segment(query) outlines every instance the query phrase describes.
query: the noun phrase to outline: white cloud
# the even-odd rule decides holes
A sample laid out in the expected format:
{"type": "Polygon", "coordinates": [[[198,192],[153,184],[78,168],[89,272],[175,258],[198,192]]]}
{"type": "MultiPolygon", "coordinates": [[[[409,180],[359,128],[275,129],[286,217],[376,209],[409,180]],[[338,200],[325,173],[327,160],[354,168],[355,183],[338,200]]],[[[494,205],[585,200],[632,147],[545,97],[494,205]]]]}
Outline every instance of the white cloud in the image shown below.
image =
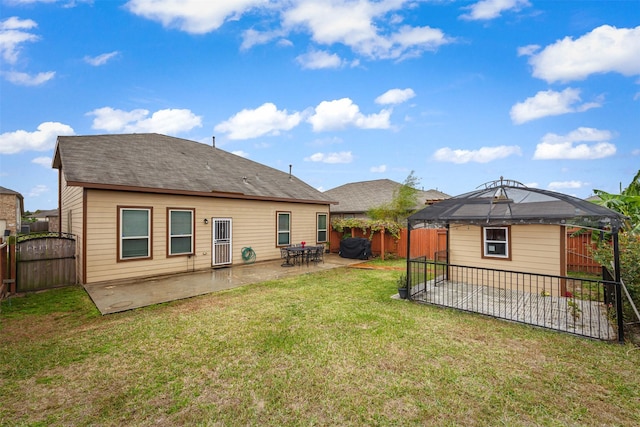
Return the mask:
{"type": "Polygon", "coordinates": [[[575,180],[569,181],[558,181],[550,182],[547,187],[549,190],[570,189],[579,189],[589,185],[589,183],[575,180]]]}
{"type": "Polygon", "coordinates": [[[433,157],[436,161],[445,162],[449,162],[458,164],[462,164],[471,162],[482,163],[487,163],[499,159],[505,158],[514,155],[522,155],[521,150],[519,146],[503,146],[489,147],[483,147],[477,150],[453,149],[447,147],[439,149],[434,153],[433,157]]]}
{"type": "Polygon", "coordinates": [[[14,154],[23,151],[44,151],[52,149],[55,145],[56,140],[58,135],[75,135],[74,131],[70,126],[56,122],[44,122],[38,126],[37,130],[33,132],[22,130],[0,134],[0,154],[14,154]]]}
{"type": "Polygon", "coordinates": [[[535,96],[527,98],[524,102],[517,103],[511,109],[510,114],[512,121],[516,124],[521,124],[533,120],[548,116],[552,116],[576,112],[582,112],[602,105],[598,102],[586,103],[574,106],[575,103],[581,102],[580,89],[568,88],[560,92],[550,90],[538,92],[535,96]]]}
{"type": "Polygon", "coordinates": [[[379,96],[375,99],[375,103],[384,105],[389,104],[399,104],[405,102],[410,99],[416,96],[415,92],[410,88],[405,89],[392,89],[379,96]]]}
{"type": "Polygon", "coordinates": [[[603,25],[575,40],[570,37],[566,37],[546,47],[538,53],[531,56],[528,61],[533,68],[533,76],[549,82],[582,80],[593,74],[616,72],[626,76],[640,75],[640,26],[633,28],[617,28],[607,25],[603,25]]]}
{"type": "Polygon", "coordinates": [[[10,64],[14,64],[17,62],[21,45],[27,42],[34,42],[40,39],[39,37],[23,30],[29,30],[37,27],[37,23],[31,19],[23,20],[15,16],[6,19],[0,22],[0,54],[5,61],[10,64]]]}
{"type": "Polygon", "coordinates": [[[17,5],[25,4],[42,3],[53,3],[59,0],[6,0],[7,3],[17,5]]]}
{"type": "Polygon", "coordinates": [[[165,27],[178,29],[193,34],[204,34],[216,30],[227,21],[238,20],[242,14],[255,7],[263,5],[268,7],[270,2],[262,0],[207,1],[197,0],[182,0],[178,2],[174,0],[131,0],[124,6],[130,11],[135,14],[160,23],[165,27]]]}
{"type": "Polygon", "coordinates": [[[539,50],[541,46],[534,44],[530,45],[529,45],[517,48],[517,55],[520,56],[530,56],[534,54],[539,50]]]}
{"type": "Polygon", "coordinates": [[[241,50],[285,37],[292,32],[309,33],[313,42],[318,45],[342,44],[358,54],[374,59],[393,59],[419,55],[425,51],[435,50],[440,46],[453,42],[441,30],[428,27],[400,26],[402,18],[393,12],[407,7],[407,0],[377,1],[368,0],[350,1],[291,1],[247,0],[204,2],[200,0],[130,0],[126,5],[127,9],[135,14],[160,23],[165,27],[174,28],[194,34],[202,34],[217,30],[227,21],[240,20],[246,13],[251,12],[265,21],[280,19],[279,25],[271,23],[277,30],[261,32],[253,29],[244,32],[241,50]]]}
{"type": "Polygon", "coordinates": [[[344,152],[322,153],[316,153],[304,159],[304,161],[319,162],[331,164],[344,163],[350,163],[354,160],[351,151],[342,151],[344,152]]]}
{"type": "Polygon", "coordinates": [[[104,107],[92,111],[86,114],[95,116],[92,125],[92,129],[105,130],[111,132],[140,133],[152,132],[172,135],[188,131],[196,127],[202,127],[202,118],[197,116],[187,109],[166,109],[157,111],[149,117],[149,110],[138,109],[127,112],[109,107],[104,107]]]}
{"type": "Polygon", "coordinates": [[[343,62],[337,54],[333,54],[323,51],[312,50],[312,51],[297,57],[296,60],[304,69],[314,69],[337,68],[342,67],[343,62]]]}
{"type": "Polygon", "coordinates": [[[45,185],[37,185],[31,189],[28,195],[28,197],[37,197],[49,191],[49,188],[45,185]]]}
{"type": "Polygon", "coordinates": [[[359,108],[350,98],[342,98],[342,99],[330,101],[323,101],[315,108],[314,112],[307,120],[312,126],[315,132],[335,130],[340,130],[351,126],[363,129],[387,129],[391,126],[389,122],[391,111],[382,109],[379,114],[372,114],[367,116],[361,113],[359,108]]]}
{"type": "Polygon", "coordinates": [[[145,118],[149,114],[149,110],[139,109],[130,111],[126,111],[110,108],[112,107],[101,107],[103,108],[96,109],[86,114],[95,116],[92,126],[93,129],[105,130],[111,132],[122,131],[130,122],[137,122],[145,118]]]}
{"type": "Polygon", "coordinates": [[[463,19],[468,20],[489,20],[497,18],[505,11],[512,10],[519,11],[521,8],[531,6],[528,0],[481,0],[474,4],[463,8],[470,11],[469,13],[459,16],[463,19]]]}
{"type": "Polygon", "coordinates": [[[298,125],[302,119],[302,114],[298,112],[288,114],[287,110],[278,110],[276,106],[272,103],[266,103],[253,110],[245,109],[237,113],[227,120],[215,126],[214,131],[228,133],[229,139],[247,139],[259,137],[265,135],[277,135],[282,131],[286,131],[290,130],[298,125]]]}
{"type": "MultiPolygon", "coordinates": [[[[18,61],[21,45],[27,42],[35,42],[41,38],[25,30],[30,30],[37,27],[37,23],[31,19],[24,20],[14,16],[6,19],[0,22],[0,55],[8,65],[15,65],[18,61]]],[[[41,72],[34,75],[13,70],[2,71],[3,77],[8,81],[16,85],[29,86],[37,86],[46,82],[55,76],[55,72],[41,72]]]]}
{"type": "Polygon", "coordinates": [[[45,83],[50,80],[55,76],[55,72],[42,72],[35,75],[31,75],[27,73],[12,71],[8,71],[2,73],[6,80],[14,84],[24,86],[37,86],[45,83]]]}
{"type": "Polygon", "coordinates": [[[245,158],[248,158],[249,156],[250,155],[246,152],[241,150],[231,151],[232,154],[245,158]]]}
{"type": "Polygon", "coordinates": [[[41,156],[43,157],[37,157],[33,159],[32,159],[31,163],[37,164],[47,168],[51,168],[52,163],[52,159],[49,157],[41,156]]]}
{"type": "Polygon", "coordinates": [[[113,51],[113,52],[102,54],[94,57],[86,56],[84,57],[84,61],[93,66],[100,66],[105,64],[111,59],[119,55],[119,51],[113,51]]]}
{"type": "Polygon", "coordinates": [[[633,150],[632,150],[631,154],[634,156],[636,156],[640,155],[640,149],[635,149],[633,150]]]}
{"type": "Polygon", "coordinates": [[[383,165],[378,166],[374,166],[370,168],[370,172],[375,173],[382,173],[386,172],[387,168],[387,166],[383,164],[383,165]]]}
{"type": "MultiPolygon", "coordinates": [[[[246,50],[252,48],[253,46],[260,45],[268,43],[285,35],[283,31],[279,30],[269,31],[258,31],[254,29],[247,29],[242,34],[242,39],[241,50],[246,50]]],[[[285,39],[281,39],[278,44],[284,47],[289,47],[293,44],[291,42],[285,39]]]]}
{"type": "Polygon", "coordinates": [[[419,56],[424,51],[436,51],[440,46],[451,43],[455,40],[446,36],[441,30],[432,28],[427,26],[423,27],[416,27],[402,26],[397,33],[392,34],[388,37],[388,41],[383,39],[379,45],[374,45],[370,53],[365,51],[368,57],[384,59],[390,58],[393,59],[419,56]],[[385,49],[388,44],[389,49],[385,49]]]}
{"type": "Polygon", "coordinates": [[[613,156],[616,152],[616,146],[607,141],[613,137],[612,132],[605,130],[600,130],[593,128],[580,127],[566,135],[558,135],[553,133],[549,133],[543,136],[542,141],[537,146],[533,158],[535,160],[566,159],[577,160],[598,159],[613,156]]]}

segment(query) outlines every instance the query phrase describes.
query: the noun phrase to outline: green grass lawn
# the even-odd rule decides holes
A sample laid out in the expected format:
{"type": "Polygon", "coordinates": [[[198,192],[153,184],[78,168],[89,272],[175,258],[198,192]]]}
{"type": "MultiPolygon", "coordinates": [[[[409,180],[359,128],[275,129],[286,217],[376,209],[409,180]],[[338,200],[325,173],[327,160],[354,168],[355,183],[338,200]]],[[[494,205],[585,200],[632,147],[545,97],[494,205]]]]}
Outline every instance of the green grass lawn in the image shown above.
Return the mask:
{"type": "Polygon", "coordinates": [[[628,426],[640,424],[640,350],[630,345],[608,344],[462,312],[390,299],[396,291],[397,271],[342,268],[254,285],[181,301],[101,317],[80,286],[39,293],[2,302],[0,317],[0,424],[5,425],[342,425],[523,425],[603,425],[628,426]]]}

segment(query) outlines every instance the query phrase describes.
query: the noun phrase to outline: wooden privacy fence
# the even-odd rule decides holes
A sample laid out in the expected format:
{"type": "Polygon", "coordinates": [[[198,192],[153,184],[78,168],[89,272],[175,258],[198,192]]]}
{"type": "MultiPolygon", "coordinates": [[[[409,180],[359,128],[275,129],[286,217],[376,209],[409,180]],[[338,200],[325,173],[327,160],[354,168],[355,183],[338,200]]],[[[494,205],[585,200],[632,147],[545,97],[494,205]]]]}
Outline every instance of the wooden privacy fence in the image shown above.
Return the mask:
{"type": "Polygon", "coordinates": [[[600,274],[602,270],[601,265],[591,258],[591,250],[596,248],[596,243],[592,241],[592,233],[575,234],[575,230],[567,230],[566,248],[567,256],[567,270],[595,274],[600,274]]]}
{"type": "MultiPolygon", "coordinates": [[[[446,229],[417,229],[412,231],[411,236],[411,257],[427,255],[432,258],[435,252],[446,250],[446,229]]],[[[382,233],[376,232],[371,239],[371,250],[374,255],[378,256],[382,255],[383,249],[385,254],[393,254],[401,258],[407,258],[407,229],[401,229],[399,239],[396,239],[391,235],[385,232],[383,241],[382,233]]],[[[335,230],[331,230],[330,243],[330,251],[337,253],[340,247],[340,241],[346,232],[339,232],[335,230]]],[[[364,232],[359,228],[352,228],[347,234],[353,237],[362,237],[369,238],[370,232],[364,232]]]]}
{"type": "Polygon", "coordinates": [[[74,236],[65,234],[54,236],[39,237],[31,238],[27,237],[18,241],[16,248],[17,274],[17,288],[18,292],[24,292],[75,284],[76,280],[75,252],[76,244],[74,236]]]}

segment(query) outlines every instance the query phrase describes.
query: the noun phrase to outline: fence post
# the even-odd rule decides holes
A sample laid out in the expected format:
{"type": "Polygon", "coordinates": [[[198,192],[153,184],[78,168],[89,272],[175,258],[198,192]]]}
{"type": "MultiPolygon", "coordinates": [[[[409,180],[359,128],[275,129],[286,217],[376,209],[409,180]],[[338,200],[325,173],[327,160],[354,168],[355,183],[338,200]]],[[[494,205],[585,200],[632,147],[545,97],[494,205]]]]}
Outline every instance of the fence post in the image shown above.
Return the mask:
{"type": "MultiPolygon", "coordinates": [[[[6,245],[6,267],[5,273],[2,277],[2,283],[6,285],[5,291],[11,294],[16,294],[16,277],[17,273],[16,264],[16,243],[9,241],[6,245]]],[[[1,257],[4,259],[5,257],[1,257]]]]}
{"type": "Polygon", "coordinates": [[[410,251],[411,247],[411,233],[412,227],[411,222],[407,219],[407,245],[406,268],[406,285],[408,289],[408,299],[411,300],[412,298],[410,291],[412,287],[412,281],[410,265],[411,255],[410,251]]]}

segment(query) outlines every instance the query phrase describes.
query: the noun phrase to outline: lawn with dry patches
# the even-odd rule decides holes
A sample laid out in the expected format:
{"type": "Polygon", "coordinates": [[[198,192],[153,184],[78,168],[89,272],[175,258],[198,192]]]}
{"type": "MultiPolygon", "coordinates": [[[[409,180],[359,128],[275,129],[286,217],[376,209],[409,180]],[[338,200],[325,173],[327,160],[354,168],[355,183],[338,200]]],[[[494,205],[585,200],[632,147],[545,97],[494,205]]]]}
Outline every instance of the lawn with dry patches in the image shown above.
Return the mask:
{"type": "Polygon", "coordinates": [[[24,310],[19,299],[3,304],[0,319],[0,417],[1,425],[160,425],[208,424],[219,425],[542,425],[640,425],[640,354],[633,346],[603,343],[477,315],[390,299],[396,292],[396,271],[343,268],[258,284],[161,305],[100,317],[81,287],[63,291],[73,302],[60,307],[61,289],[30,296],[29,305],[53,309],[24,310]]]}

